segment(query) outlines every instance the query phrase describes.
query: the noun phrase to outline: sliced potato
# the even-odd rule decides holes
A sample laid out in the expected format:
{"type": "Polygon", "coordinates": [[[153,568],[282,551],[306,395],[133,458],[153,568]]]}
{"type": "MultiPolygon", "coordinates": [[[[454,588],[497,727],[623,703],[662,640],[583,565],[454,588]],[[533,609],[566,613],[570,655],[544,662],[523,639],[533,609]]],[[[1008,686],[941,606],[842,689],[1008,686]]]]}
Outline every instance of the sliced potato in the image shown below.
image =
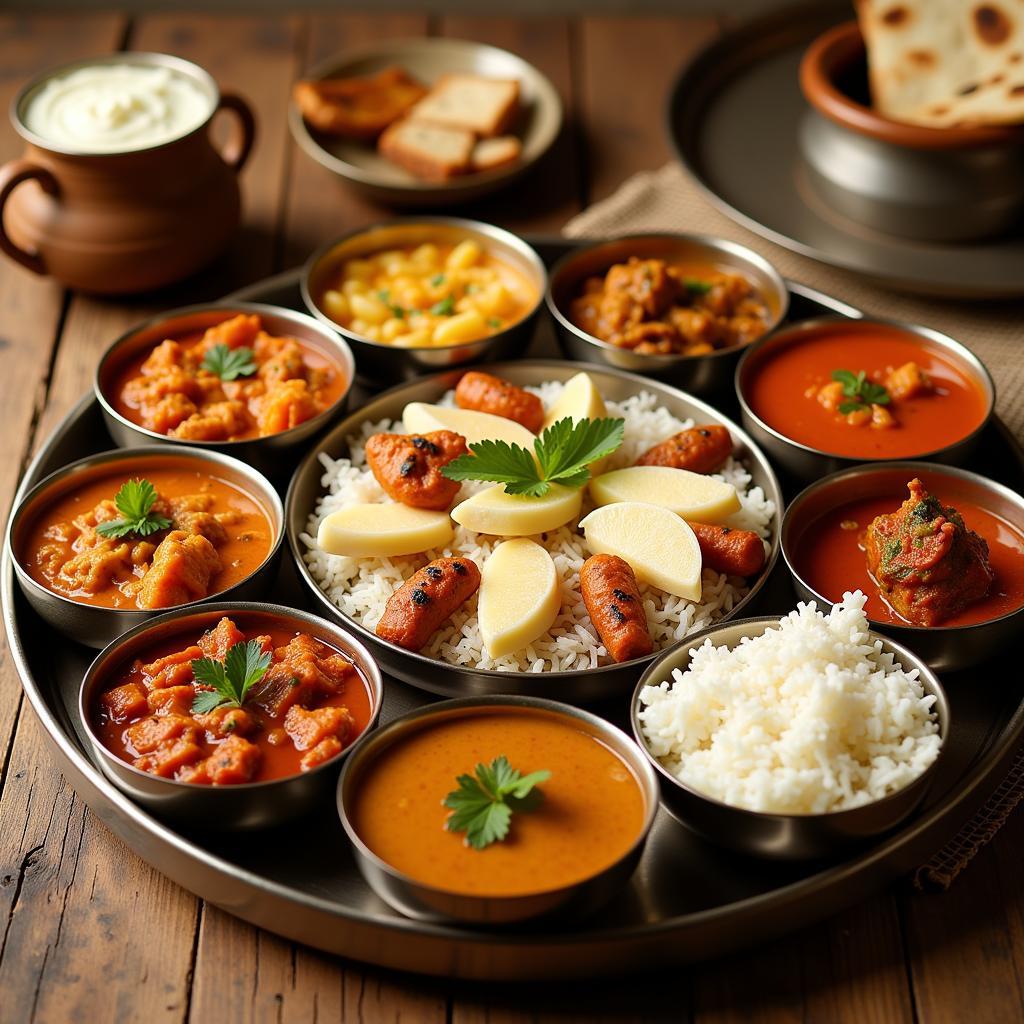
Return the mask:
{"type": "Polygon", "coordinates": [[[482,641],[489,655],[494,659],[521,650],[548,631],[557,616],[561,602],[556,568],[548,551],[533,541],[523,537],[501,542],[484,563],[479,595],[478,618],[482,641]]]}
{"type": "Polygon", "coordinates": [[[458,523],[475,532],[498,536],[516,537],[529,536],[556,529],[576,518],[581,510],[583,491],[552,484],[548,494],[542,497],[507,494],[504,484],[497,484],[463,501],[452,510],[451,517],[458,523]]]}
{"type": "Polygon", "coordinates": [[[566,381],[563,391],[559,397],[546,413],[543,425],[544,429],[563,418],[570,418],[575,422],[584,419],[600,419],[608,416],[605,403],[592,378],[586,372],[581,372],[566,381]]]}
{"type": "Polygon", "coordinates": [[[402,420],[407,432],[421,434],[439,430],[450,430],[461,434],[469,445],[485,440],[503,440],[511,444],[517,444],[532,452],[535,436],[520,424],[507,418],[477,411],[412,402],[403,409],[402,420]]]}
{"type": "Polygon", "coordinates": [[[454,529],[447,513],[416,508],[397,503],[349,505],[328,515],[320,524],[317,540],[318,546],[329,554],[352,557],[391,557],[412,554],[447,545],[453,539],[454,529]]]}
{"type": "Polygon", "coordinates": [[[630,564],[638,579],[676,596],[696,602],[700,600],[702,559],[698,542],[691,528],[682,518],[662,506],[637,502],[620,502],[596,508],[579,523],[591,552],[617,555],[630,564]]]}
{"type": "Polygon", "coordinates": [[[621,502],[640,502],[662,506],[687,519],[708,523],[720,523],[741,508],[736,490],[733,486],[706,475],[664,466],[633,466],[612,471],[593,478],[588,484],[593,501],[600,506],[621,502]]]}

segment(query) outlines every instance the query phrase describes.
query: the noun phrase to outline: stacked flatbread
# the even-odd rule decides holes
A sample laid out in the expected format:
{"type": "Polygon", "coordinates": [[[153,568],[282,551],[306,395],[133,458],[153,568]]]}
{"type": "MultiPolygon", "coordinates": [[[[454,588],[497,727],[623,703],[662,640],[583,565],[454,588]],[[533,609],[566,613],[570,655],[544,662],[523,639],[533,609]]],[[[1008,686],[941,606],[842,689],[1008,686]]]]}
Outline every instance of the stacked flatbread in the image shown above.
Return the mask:
{"type": "Polygon", "coordinates": [[[861,29],[867,48],[871,93],[876,111],[895,120],[937,128],[1024,123],[1024,3],[1019,0],[855,0],[861,29]]]}

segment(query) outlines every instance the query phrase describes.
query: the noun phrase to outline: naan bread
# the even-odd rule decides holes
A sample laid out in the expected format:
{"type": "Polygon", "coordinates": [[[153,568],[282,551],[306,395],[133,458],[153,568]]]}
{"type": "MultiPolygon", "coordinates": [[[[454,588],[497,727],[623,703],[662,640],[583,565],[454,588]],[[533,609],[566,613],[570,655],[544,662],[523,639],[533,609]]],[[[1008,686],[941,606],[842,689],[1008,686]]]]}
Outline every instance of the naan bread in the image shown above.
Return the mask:
{"type": "Polygon", "coordinates": [[[938,128],[971,125],[1004,125],[1024,122],[1024,3],[1019,0],[856,0],[859,20],[867,48],[870,84],[875,109],[888,118],[938,128]]]}

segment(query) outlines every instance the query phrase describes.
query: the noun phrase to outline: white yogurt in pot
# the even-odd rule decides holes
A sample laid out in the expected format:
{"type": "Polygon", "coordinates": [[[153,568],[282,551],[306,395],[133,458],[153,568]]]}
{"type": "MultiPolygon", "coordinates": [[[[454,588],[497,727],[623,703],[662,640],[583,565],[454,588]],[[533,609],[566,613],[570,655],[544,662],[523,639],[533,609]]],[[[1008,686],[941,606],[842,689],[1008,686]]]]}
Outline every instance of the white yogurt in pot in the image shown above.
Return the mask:
{"type": "Polygon", "coordinates": [[[124,63],[99,63],[54,76],[32,95],[23,109],[22,120],[31,132],[61,149],[84,153],[111,153],[137,150],[160,145],[186,135],[205,122],[212,112],[213,102],[211,95],[189,76],[170,67],[124,63]]]}

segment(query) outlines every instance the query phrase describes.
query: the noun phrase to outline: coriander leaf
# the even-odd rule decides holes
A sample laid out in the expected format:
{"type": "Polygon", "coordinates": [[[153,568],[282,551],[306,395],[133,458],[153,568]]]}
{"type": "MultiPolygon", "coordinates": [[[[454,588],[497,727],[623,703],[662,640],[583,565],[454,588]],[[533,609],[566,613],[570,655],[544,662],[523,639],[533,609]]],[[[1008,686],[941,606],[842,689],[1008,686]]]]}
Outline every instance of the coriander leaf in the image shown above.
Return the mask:
{"type": "Polygon", "coordinates": [[[880,404],[884,405],[889,403],[890,397],[885,387],[870,381],[866,381],[861,389],[861,395],[865,402],[872,404],[880,404]]]}
{"type": "Polygon", "coordinates": [[[848,370],[840,369],[832,371],[832,380],[842,383],[842,392],[845,397],[853,399],[855,403],[843,403],[840,407],[840,412],[854,411],[852,407],[844,410],[843,406],[860,402],[868,404],[876,404],[885,405],[890,403],[890,395],[884,386],[867,379],[866,371],[862,370],[855,374],[848,370]]]}
{"type": "Polygon", "coordinates": [[[453,296],[449,295],[446,298],[435,303],[430,308],[430,313],[437,316],[449,316],[454,313],[455,303],[453,296]]]}
{"type": "Polygon", "coordinates": [[[445,797],[443,805],[452,810],[446,822],[447,831],[466,832],[466,842],[475,849],[481,850],[491,843],[507,837],[513,813],[523,813],[533,811],[543,799],[543,794],[536,786],[550,778],[552,773],[543,769],[524,776],[511,766],[506,757],[501,756],[487,765],[481,763],[476,766],[475,777],[467,774],[457,776],[458,788],[445,797]]]}
{"type": "Polygon", "coordinates": [[[612,453],[621,445],[624,435],[624,419],[585,419],[575,422],[567,416],[551,425],[534,444],[544,478],[571,487],[582,487],[588,476],[579,477],[588,472],[587,467],[592,463],[612,453]]]}
{"type": "Polygon", "coordinates": [[[232,381],[241,376],[250,376],[257,371],[253,352],[250,348],[242,347],[231,349],[225,344],[217,344],[207,351],[201,365],[202,369],[214,374],[224,381],[232,381]]]}
{"type": "Polygon", "coordinates": [[[832,379],[843,384],[843,393],[851,397],[857,393],[857,377],[851,371],[841,369],[832,371],[832,379]]]}
{"type": "Polygon", "coordinates": [[[491,317],[486,320],[487,325],[493,329],[501,328],[502,324],[502,320],[497,317],[491,317]]]}
{"type": "Polygon", "coordinates": [[[194,713],[206,713],[222,705],[240,707],[244,702],[250,689],[263,678],[271,663],[271,654],[264,651],[261,644],[255,640],[235,643],[228,651],[223,662],[208,657],[192,660],[191,667],[196,682],[212,689],[197,694],[193,701],[192,709],[194,713]]]}
{"type": "Polygon", "coordinates": [[[446,278],[444,273],[438,273],[431,278],[429,284],[434,287],[438,287],[445,282],[446,278]]]}
{"type": "Polygon", "coordinates": [[[867,407],[863,403],[858,401],[846,401],[839,404],[838,410],[843,416],[867,407]]]}
{"type": "Polygon", "coordinates": [[[96,530],[103,537],[120,538],[132,533],[144,537],[171,526],[171,521],[165,517],[151,512],[158,496],[155,488],[150,481],[143,479],[125,481],[115,496],[115,504],[122,518],[104,522],[97,525],[96,530]]]}
{"type": "Polygon", "coordinates": [[[706,294],[712,289],[712,283],[694,278],[688,277],[684,279],[684,284],[688,291],[701,295],[706,294]]]}
{"type": "Polygon", "coordinates": [[[542,496],[549,488],[538,474],[537,465],[532,455],[523,447],[500,440],[485,440],[469,445],[473,455],[463,455],[444,466],[441,473],[450,480],[476,480],[505,483],[507,493],[530,493],[540,487],[535,496],[542,496]]]}

